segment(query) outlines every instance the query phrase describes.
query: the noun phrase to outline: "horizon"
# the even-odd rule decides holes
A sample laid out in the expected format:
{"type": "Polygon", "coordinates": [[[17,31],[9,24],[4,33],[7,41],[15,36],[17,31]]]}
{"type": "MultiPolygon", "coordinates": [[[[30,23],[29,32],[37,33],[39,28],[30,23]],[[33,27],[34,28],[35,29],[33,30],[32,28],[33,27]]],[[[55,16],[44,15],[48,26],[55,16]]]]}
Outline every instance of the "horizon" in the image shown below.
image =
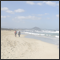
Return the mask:
{"type": "Polygon", "coordinates": [[[32,28],[37,27],[43,29],[50,29],[57,30],[55,29],[59,30],[59,1],[1,1],[1,28],[17,28],[15,29],[20,28],[32,28]]]}
{"type": "MultiPolygon", "coordinates": [[[[36,27],[31,27],[33,28],[5,28],[8,29],[32,29],[36,27]]],[[[58,29],[44,29],[40,28],[40,29],[45,30],[60,30],[58,29]]],[[[0,27],[3,28],[5,27],[0,27]]],[[[39,28],[38,26],[37,28],[39,28]]]]}

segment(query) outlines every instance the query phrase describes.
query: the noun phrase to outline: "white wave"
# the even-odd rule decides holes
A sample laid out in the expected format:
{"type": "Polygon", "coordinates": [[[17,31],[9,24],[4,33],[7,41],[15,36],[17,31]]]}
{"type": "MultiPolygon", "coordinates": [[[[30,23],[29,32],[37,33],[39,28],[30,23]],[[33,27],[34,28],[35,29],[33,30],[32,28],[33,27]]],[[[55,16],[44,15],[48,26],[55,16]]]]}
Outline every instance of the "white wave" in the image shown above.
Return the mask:
{"type": "Polygon", "coordinates": [[[59,38],[59,36],[54,36],[57,38],[59,38]]]}
{"type": "Polygon", "coordinates": [[[56,33],[59,33],[59,31],[56,31],[56,33]]]}
{"type": "MultiPolygon", "coordinates": [[[[52,36],[50,34],[46,34],[40,33],[42,34],[37,33],[27,32],[21,32],[23,33],[32,35],[39,36],[52,36]]],[[[59,38],[60,37],[56,35],[56,36],[53,37],[59,38]]]]}
{"type": "Polygon", "coordinates": [[[42,30],[42,32],[49,33],[59,33],[59,31],[46,31],[42,30]]]}
{"type": "Polygon", "coordinates": [[[26,32],[22,32],[24,33],[34,35],[46,35],[44,34],[40,34],[34,33],[26,32]]]}
{"type": "Polygon", "coordinates": [[[39,35],[39,34],[27,32],[25,32],[23,33],[35,35],[39,35]]]}

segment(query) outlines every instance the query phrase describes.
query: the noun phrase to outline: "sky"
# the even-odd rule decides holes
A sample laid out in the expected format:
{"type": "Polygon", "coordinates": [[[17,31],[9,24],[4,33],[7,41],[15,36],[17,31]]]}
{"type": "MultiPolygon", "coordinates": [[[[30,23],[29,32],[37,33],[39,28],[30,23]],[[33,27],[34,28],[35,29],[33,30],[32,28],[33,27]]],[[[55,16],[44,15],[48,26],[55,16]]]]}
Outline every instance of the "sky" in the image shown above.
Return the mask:
{"type": "Polygon", "coordinates": [[[59,29],[59,1],[1,1],[1,27],[4,28],[29,28],[38,27],[42,29],[59,29]]]}

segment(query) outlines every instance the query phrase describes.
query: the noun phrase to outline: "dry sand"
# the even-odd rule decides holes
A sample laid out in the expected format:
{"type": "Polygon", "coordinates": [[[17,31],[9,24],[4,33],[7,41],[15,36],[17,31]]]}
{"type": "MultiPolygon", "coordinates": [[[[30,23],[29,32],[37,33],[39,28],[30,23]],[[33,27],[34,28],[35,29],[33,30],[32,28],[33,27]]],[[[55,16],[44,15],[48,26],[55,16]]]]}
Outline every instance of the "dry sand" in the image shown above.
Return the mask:
{"type": "Polygon", "coordinates": [[[59,49],[57,47],[59,46],[52,44],[48,43],[40,41],[40,40],[29,38],[25,38],[25,35],[21,35],[19,38],[18,36],[16,37],[15,38],[14,31],[1,30],[1,59],[59,59],[59,49]]]}

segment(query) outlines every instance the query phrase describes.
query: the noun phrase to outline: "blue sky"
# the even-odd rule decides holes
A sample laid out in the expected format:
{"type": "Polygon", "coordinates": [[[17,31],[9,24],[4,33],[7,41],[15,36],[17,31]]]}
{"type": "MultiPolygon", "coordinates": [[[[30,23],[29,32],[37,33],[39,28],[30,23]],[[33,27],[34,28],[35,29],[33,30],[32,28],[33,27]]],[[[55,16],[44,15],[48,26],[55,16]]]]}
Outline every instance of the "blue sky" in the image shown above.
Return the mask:
{"type": "Polygon", "coordinates": [[[38,27],[42,29],[59,29],[59,1],[1,1],[1,27],[12,28],[29,28],[38,27]]]}

